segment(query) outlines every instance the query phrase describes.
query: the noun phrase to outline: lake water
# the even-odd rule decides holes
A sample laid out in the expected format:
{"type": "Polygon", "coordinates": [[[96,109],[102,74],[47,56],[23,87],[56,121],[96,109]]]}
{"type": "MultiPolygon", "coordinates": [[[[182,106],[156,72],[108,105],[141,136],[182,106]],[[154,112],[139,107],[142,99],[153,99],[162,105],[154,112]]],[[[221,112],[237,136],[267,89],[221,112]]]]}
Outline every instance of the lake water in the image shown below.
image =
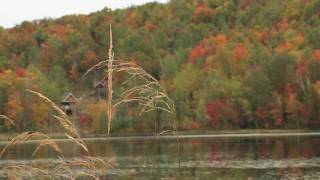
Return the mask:
{"type": "MultiPolygon", "coordinates": [[[[246,179],[250,180],[259,179],[265,180],[274,179],[319,179],[320,175],[320,136],[283,136],[279,137],[208,137],[186,138],[179,139],[179,144],[176,139],[144,139],[136,138],[109,140],[109,146],[106,139],[99,139],[85,140],[92,155],[109,161],[115,168],[109,171],[109,173],[101,179],[198,179],[204,180],[219,179],[224,180],[229,179],[233,180],[246,179]]],[[[38,143],[28,143],[21,145],[17,145],[6,153],[4,158],[0,162],[1,167],[17,162],[22,162],[26,164],[34,163],[43,164],[49,164],[57,161],[57,156],[51,149],[43,149],[32,159],[31,154],[38,143]]],[[[65,142],[60,141],[59,144],[64,153],[65,159],[80,158],[86,155],[86,153],[69,141],[65,142]]]]}

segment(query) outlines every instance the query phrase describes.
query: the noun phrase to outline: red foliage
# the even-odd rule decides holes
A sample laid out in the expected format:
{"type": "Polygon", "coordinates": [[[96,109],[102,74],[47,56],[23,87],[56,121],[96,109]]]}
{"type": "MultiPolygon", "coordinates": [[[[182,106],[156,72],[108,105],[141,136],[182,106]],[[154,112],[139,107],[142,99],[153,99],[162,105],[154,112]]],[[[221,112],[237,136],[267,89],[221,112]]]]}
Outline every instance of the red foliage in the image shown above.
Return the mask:
{"type": "Polygon", "coordinates": [[[193,48],[189,54],[189,58],[188,59],[190,63],[195,63],[198,58],[210,55],[215,55],[216,53],[217,48],[224,46],[228,43],[228,41],[225,35],[221,34],[219,34],[217,35],[212,37],[206,38],[199,43],[193,48]],[[213,42],[208,40],[212,40],[214,41],[212,45],[212,43],[213,42]]]}
{"type": "Polygon", "coordinates": [[[279,118],[278,116],[275,120],[275,124],[277,125],[281,125],[283,121],[283,118],[279,116],[279,118]]]}
{"type": "Polygon", "coordinates": [[[296,88],[294,84],[289,83],[285,85],[285,92],[287,95],[292,94],[296,92],[296,88]]]}
{"type": "Polygon", "coordinates": [[[302,76],[306,74],[307,70],[307,64],[306,63],[303,63],[299,64],[296,71],[297,75],[298,75],[302,76]]]}
{"type": "Polygon", "coordinates": [[[248,52],[248,51],[243,44],[244,43],[238,43],[235,49],[234,50],[233,54],[235,59],[239,61],[242,60],[247,56],[248,52]]]}
{"type": "Polygon", "coordinates": [[[206,52],[205,48],[203,44],[199,44],[190,52],[189,57],[189,62],[191,63],[195,63],[195,60],[200,57],[204,56],[206,53],[206,52]]]}
{"type": "Polygon", "coordinates": [[[90,127],[93,121],[91,117],[87,114],[85,114],[83,113],[79,115],[79,119],[80,125],[82,128],[86,128],[90,127]]]}
{"type": "Polygon", "coordinates": [[[310,114],[310,112],[307,106],[303,104],[301,104],[298,110],[298,112],[300,116],[301,117],[305,119],[309,118],[310,114]]]}
{"type": "Polygon", "coordinates": [[[260,107],[258,107],[255,114],[257,115],[255,116],[259,119],[264,119],[268,118],[269,114],[268,113],[268,109],[264,106],[260,107]]]}
{"type": "Polygon", "coordinates": [[[275,119],[275,123],[278,127],[279,126],[281,125],[283,121],[282,112],[282,108],[280,104],[277,104],[274,108],[272,112],[273,116],[274,121],[275,119]]]}
{"type": "Polygon", "coordinates": [[[206,111],[210,119],[209,122],[211,126],[216,127],[218,126],[219,120],[222,112],[226,105],[226,103],[224,101],[220,100],[216,101],[213,101],[208,103],[206,107],[206,111]]]}
{"type": "Polygon", "coordinates": [[[26,77],[27,72],[26,69],[22,68],[18,68],[16,72],[18,77],[22,78],[26,77]]]}
{"type": "Polygon", "coordinates": [[[269,123],[267,121],[270,115],[269,114],[269,109],[265,106],[261,106],[263,107],[258,107],[255,113],[257,119],[262,122],[265,128],[268,128],[269,127],[269,123]]]}

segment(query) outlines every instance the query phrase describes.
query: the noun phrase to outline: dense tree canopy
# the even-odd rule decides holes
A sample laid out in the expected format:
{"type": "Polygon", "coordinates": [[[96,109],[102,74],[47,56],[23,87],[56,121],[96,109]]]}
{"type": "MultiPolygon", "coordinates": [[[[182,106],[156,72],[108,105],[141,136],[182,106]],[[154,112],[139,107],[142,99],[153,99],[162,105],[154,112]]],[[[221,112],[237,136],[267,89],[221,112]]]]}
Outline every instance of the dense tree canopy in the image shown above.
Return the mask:
{"type": "MultiPolygon", "coordinates": [[[[106,115],[103,106],[92,95],[94,84],[102,79],[103,72],[92,73],[85,79],[81,78],[86,71],[100,60],[105,60],[109,39],[107,29],[109,23],[113,25],[115,53],[115,59],[122,59],[139,64],[162,83],[169,95],[175,102],[177,110],[175,116],[179,122],[179,129],[229,128],[313,128],[320,123],[320,0],[272,0],[268,1],[250,0],[239,1],[235,0],[172,0],[166,4],[151,3],[141,6],[112,11],[107,8],[89,15],[71,15],[56,19],[46,19],[30,22],[25,22],[11,29],[0,28],[0,113],[14,119],[19,123],[18,129],[27,128],[31,129],[48,127],[50,109],[24,92],[27,88],[39,91],[58,103],[66,92],[71,91],[82,100],[79,116],[82,125],[94,132],[102,132],[99,126],[106,115]],[[98,107],[99,111],[96,115],[94,107],[98,107]]],[[[153,127],[152,118],[167,118],[159,113],[140,116],[136,112],[135,106],[127,105],[115,112],[118,120],[113,126],[120,131],[139,129],[146,130],[153,127]]],[[[124,75],[119,74],[115,79],[115,97],[120,89],[124,75]]],[[[2,122],[0,130],[11,130],[11,126],[2,122]]]]}

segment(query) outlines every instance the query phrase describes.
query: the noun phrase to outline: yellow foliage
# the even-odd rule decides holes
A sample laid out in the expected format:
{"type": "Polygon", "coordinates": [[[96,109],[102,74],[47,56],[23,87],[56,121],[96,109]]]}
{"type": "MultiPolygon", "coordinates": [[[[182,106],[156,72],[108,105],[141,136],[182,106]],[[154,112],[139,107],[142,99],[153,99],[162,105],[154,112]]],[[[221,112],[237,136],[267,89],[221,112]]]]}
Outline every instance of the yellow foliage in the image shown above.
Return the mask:
{"type": "Polygon", "coordinates": [[[320,80],[316,81],[313,85],[314,90],[320,95],[320,80]]]}
{"type": "Polygon", "coordinates": [[[107,107],[105,101],[99,101],[95,103],[94,102],[88,103],[89,104],[85,107],[84,108],[85,112],[89,114],[89,115],[92,119],[93,120],[93,124],[92,128],[95,129],[99,129],[101,117],[102,112],[107,110],[107,107]]]}
{"type": "Polygon", "coordinates": [[[32,117],[34,121],[35,122],[37,127],[40,129],[46,128],[48,124],[48,121],[50,117],[49,111],[49,107],[44,103],[42,102],[37,103],[33,104],[32,109],[32,117]]]}

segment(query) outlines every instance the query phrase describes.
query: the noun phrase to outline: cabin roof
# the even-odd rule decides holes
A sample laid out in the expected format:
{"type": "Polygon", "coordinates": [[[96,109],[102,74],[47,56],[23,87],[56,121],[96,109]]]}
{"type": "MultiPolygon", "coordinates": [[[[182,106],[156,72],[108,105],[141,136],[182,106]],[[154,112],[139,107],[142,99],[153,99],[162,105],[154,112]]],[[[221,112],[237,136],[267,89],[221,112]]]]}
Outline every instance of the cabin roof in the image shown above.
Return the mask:
{"type": "Polygon", "coordinates": [[[64,95],[62,100],[61,103],[74,103],[78,102],[78,99],[70,92],[69,92],[64,95]]]}
{"type": "Polygon", "coordinates": [[[97,82],[94,86],[94,88],[98,88],[99,86],[103,86],[102,87],[106,85],[107,85],[107,78],[106,77],[97,82]]]}

